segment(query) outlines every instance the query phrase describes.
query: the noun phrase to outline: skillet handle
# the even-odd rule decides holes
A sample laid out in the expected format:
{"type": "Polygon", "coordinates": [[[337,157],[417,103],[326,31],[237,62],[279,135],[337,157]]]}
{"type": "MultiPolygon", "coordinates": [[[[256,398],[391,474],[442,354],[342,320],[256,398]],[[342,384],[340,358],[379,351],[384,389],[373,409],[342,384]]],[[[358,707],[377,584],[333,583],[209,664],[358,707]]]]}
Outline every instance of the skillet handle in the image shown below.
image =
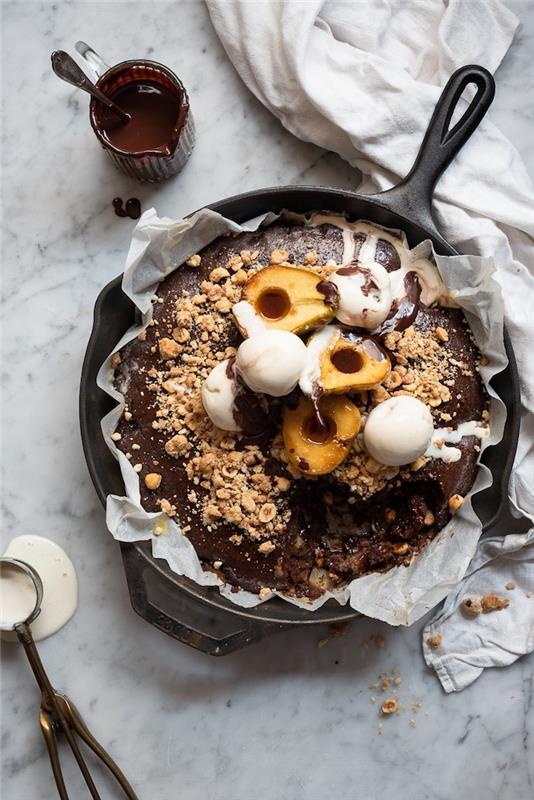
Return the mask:
{"type": "Polygon", "coordinates": [[[493,99],[495,92],[495,83],[491,74],[483,67],[475,65],[460,67],[449,79],[438,101],[415,161],[409,173],[399,184],[391,189],[376,195],[376,199],[387,209],[411,218],[416,224],[437,234],[437,238],[441,239],[432,217],[431,207],[433,190],[440,177],[479,125],[486,113],[493,99]],[[458,122],[450,129],[450,123],[464,90],[470,84],[477,86],[477,91],[458,122]]]}
{"type": "Polygon", "coordinates": [[[135,545],[122,543],[121,548],[127,580],[131,604],[135,612],[147,622],[173,638],[206,654],[217,656],[223,656],[260,640],[269,633],[282,630],[284,626],[258,622],[242,618],[237,615],[214,612],[210,606],[192,597],[186,591],[178,589],[173,582],[162,580],[147,560],[143,558],[135,545]]]}

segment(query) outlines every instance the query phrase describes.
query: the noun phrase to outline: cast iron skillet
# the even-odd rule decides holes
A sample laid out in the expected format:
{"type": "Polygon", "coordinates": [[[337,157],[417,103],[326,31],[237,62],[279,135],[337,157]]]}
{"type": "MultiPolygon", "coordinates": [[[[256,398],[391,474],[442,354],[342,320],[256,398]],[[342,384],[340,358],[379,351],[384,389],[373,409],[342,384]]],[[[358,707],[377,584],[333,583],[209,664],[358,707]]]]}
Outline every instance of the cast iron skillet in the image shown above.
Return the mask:
{"type": "MultiPolygon", "coordinates": [[[[311,187],[279,187],[250,192],[219,201],[209,207],[240,223],[269,211],[277,212],[286,209],[298,212],[317,210],[343,213],[354,219],[363,219],[404,230],[412,247],[424,239],[431,239],[438,254],[454,255],[455,251],[441,236],[432,219],[431,203],[434,186],[441,175],[480,123],[493,99],[495,86],[492,76],[481,66],[465,66],[453,74],[440,97],[414,165],[406,178],[391,190],[371,196],[340,190],[311,187]],[[476,93],[460,120],[449,130],[452,115],[464,90],[470,84],[476,85],[476,93]]],[[[171,572],[164,561],[152,558],[150,543],[121,545],[132,605],[140,616],[173,637],[206,653],[222,655],[262,638],[267,632],[295,625],[340,622],[357,616],[354,610],[329,602],[316,612],[308,612],[276,598],[253,609],[241,609],[220,596],[217,589],[201,587],[171,572]]],[[[80,396],[80,417],[83,446],[92,480],[103,505],[109,493],[123,494],[124,489],[118,465],[105,444],[100,430],[100,420],[114,404],[111,398],[96,386],[98,369],[124,332],[135,320],[135,307],[123,293],[120,276],[103,289],[95,304],[93,329],[84,360],[80,396]]],[[[494,485],[476,497],[476,510],[486,531],[496,528],[505,513],[508,481],[518,438],[520,400],[517,367],[506,331],[505,341],[509,362],[507,368],[494,379],[493,385],[507,406],[508,416],[504,438],[500,444],[485,451],[484,460],[495,476],[494,485]]]]}

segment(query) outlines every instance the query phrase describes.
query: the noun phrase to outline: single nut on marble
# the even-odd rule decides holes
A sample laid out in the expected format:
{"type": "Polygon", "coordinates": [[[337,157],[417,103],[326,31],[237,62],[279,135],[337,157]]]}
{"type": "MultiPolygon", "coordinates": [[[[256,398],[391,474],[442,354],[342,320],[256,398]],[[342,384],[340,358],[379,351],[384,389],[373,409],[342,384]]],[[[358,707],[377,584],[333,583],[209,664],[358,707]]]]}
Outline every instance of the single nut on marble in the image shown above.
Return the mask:
{"type": "Polygon", "coordinates": [[[482,611],[482,604],[480,598],[473,596],[464,599],[461,604],[462,610],[469,616],[473,617],[479,615],[482,611]]]}
{"type": "Polygon", "coordinates": [[[144,479],[145,485],[149,490],[153,491],[159,488],[160,484],[161,486],[162,476],[157,473],[148,473],[144,479]]]}
{"type": "Polygon", "coordinates": [[[389,715],[394,713],[399,710],[399,704],[397,698],[387,698],[383,703],[381,707],[381,713],[384,715],[389,715]]]}
{"type": "Polygon", "coordinates": [[[197,254],[193,254],[186,262],[186,265],[190,267],[197,267],[200,265],[201,261],[201,256],[197,254]]]}
{"type": "Polygon", "coordinates": [[[464,503],[464,497],[458,494],[453,494],[449,499],[448,504],[449,510],[451,514],[455,514],[464,503]]]}

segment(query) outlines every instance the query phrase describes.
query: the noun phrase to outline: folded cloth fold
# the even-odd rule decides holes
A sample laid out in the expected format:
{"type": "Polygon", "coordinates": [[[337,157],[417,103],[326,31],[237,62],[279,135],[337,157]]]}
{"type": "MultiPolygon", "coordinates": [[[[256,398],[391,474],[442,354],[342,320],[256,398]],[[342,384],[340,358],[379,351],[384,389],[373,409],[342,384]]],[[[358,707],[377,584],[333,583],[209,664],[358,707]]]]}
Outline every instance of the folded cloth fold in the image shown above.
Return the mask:
{"type": "MultiPolygon", "coordinates": [[[[229,0],[206,0],[211,19],[231,61],[250,90],[295,136],[335,152],[364,173],[363,191],[384,190],[406,175],[413,162],[441,90],[453,71],[465,64],[478,63],[495,72],[511,44],[519,21],[501,0],[429,0],[407,3],[402,0],[355,0],[349,3],[318,0],[256,0],[252,2],[229,0]]],[[[461,252],[493,257],[504,296],[506,319],[521,377],[523,412],[521,435],[510,487],[511,509],[534,520],[534,316],[530,310],[534,289],[534,189],[517,151],[487,117],[438,183],[434,205],[435,220],[443,235],[461,252]]],[[[512,610],[484,614],[474,623],[455,613],[447,623],[447,640],[452,643],[449,657],[430,654],[448,691],[465,686],[490,664],[508,663],[531,647],[534,601],[516,593],[512,610]],[[497,643],[492,651],[477,638],[477,627],[497,643]],[[472,647],[478,655],[472,664],[472,647]],[[465,671],[458,670],[463,658],[465,671]]],[[[530,539],[513,536],[483,541],[471,569],[472,580],[486,578],[494,586],[504,585],[512,571],[533,570],[530,539]]],[[[430,627],[433,631],[466,590],[462,584],[430,627]]]]}
{"type": "Polygon", "coordinates": [[[481,541],[464,580],[448,596],[436,617],[423,630],[423,650],[426,663],[433,668],[446,692],[459,691],[472,683],[486,667],[496,667],[509,665],[522,655],[534,651],[534,527],[528,533],[486,538],[481,541]],[[476,613],[478,602],[487,596],[491,607],[491,595],[496,595],[498,606],[502,600],[510,602],[508,607],[476,613]],[[464,610],[465,600],[471,601],[468,610],[464,610]]]}

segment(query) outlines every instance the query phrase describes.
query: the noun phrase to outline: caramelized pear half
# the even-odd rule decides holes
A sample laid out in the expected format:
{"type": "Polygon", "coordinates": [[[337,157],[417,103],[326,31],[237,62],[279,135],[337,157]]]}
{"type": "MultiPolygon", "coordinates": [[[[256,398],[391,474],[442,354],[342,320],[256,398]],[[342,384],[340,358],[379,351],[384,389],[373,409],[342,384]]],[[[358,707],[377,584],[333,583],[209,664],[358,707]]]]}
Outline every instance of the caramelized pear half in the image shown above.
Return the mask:
{"type": "Polygon", "coordinates": [[[303,333],[326,323],[333,318],[338,297],[332,297],[332,292],[321,293],[320,288],[326,282],[313,272],[301,268],[270,265],[253,275],[245,285],[242,299],[248,301],[268,327],[285,330],[295,333],[303,333]]]}
{"type": "Polygon", "coordinates": [[[323,424],[319,422],[312,401],[305,397],[301,398],[296,408],[285,407],[282,432],[285,448],[290,462],[303,474],[313,476],[326,474],[332,471],[347,457],[355,437],[360,429],[361,419],[359,410],[349,398],[332,395],[321,399],[320,408],[323,424]]]}
{"type": "Polygon", "coordinates": [[[320,355],[320,375],[319,382],[324,394],[341,394],[364,391],[372,388],[379,384],[388,374],[390,367],[390,363],[387,357],[377,345],[370,339],[352,340],[341,335],[330,348],[326,348],[320,355]]]}

